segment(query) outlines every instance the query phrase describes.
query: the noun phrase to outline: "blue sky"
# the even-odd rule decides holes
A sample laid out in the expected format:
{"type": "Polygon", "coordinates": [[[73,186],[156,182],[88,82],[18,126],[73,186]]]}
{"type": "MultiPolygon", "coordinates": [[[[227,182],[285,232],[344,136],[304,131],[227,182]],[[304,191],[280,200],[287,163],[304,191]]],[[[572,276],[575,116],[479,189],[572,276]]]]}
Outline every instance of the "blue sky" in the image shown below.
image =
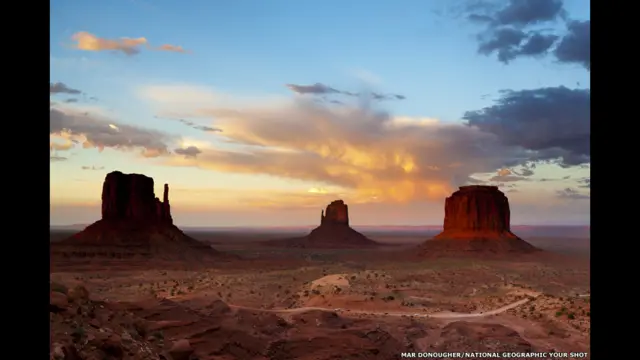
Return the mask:
{"type": "MultiPolygon", "coordinates": [[[[493,106],[506,88],[515,91],[563,87],[588,92],[590,73],[581,63],[554,53],[553,47],[534,56],[517,56],[507,63],[499,61],[495,52],[480,55],[478,34],[498,33],[499,27],[470,21],[469,14],[500,14],[510,3],[472,1],[297,2],[293,1],[169,1],[58,1],[51,4],[50,81],[81,91],[82,95],[52,91],[52,108],[65,114],[78,128],[63,136],[52,125],[52,143],[61,144],[75,136],[73,146],[55,146],[51,162],[52,223],[88,222],[98,215],[99,188],[106,172],[113,170],[143,172],[155,178],[157,184],[170,183],[176,221],[191,225],[262,225],[280,221],[274,210],[293,213],[281,225],[309,224],[317,221],[316,211],[337,195],[363,210],[356,217],[361,224],[378,223],[386,217],[380,203],[402,215],[394,216],[394,224],[436,224],[442,221],[442,198],[464,177],[474,174],[474,180],[487,181],[501,170],[521,171],[533,162],[537,173],[522,181],[501,182],[512,200],[515,223],[589,223],[589,200],[584,185],[589,175],[588,158],[560,145],[549,149],[504,138],[493,141],[483,138],[494,130],[464,136],[510,147],[513,157],[500,159],[489,156],[466,167],[458,165],[455,174],[428,175],[428,161],[413,151],[428,152],[430,139],[442,147],[455,139],[441,139],[434,128],[452,124],[462,128],[465,113],[493,106]],[[384,111],[392,118],[437,120],[413,145],[402,142],[403,131],[394,130],[381,146],[373,146],[373,134],[359,137],[348,132],[346,108],[360,109],[364,120],[359,132],[368,135],[371,110],[384,111]],[[78,146],[92,137],[80,123],[130,125],[167,134],[166,152],[157,156],[139,156],[141,146],[115,146],[115,140],[104,140],[102,152],[95,140],[78,146]],[[269,149],[314,153],[323,158],[308,171],[301,170],[302,156],[283,156],[270,165],[244,164],[234,151],[258,151],[248,145],[249,138],[269,149]],[[331,119],[332,131],[340,131],[339,141],[308,139],[295,130],[303,120],[313,127],[318,111],[331,119]],[[285,84],[309,86],[318,83],[342,92],[329,95],[292,92],[285,84]],[[344,92],[399,94],[406,99],[376,102],[364,95],[356,99],[344,92]],[[269,121],[275,116],[288,140],[268,132],[259,121],[269,121]],[[223,132],[205,133],[175,120],[184,119],[196,125],[220,128],[223,132]],[[200,151],[196,156],[180,157],[174,150],[193,146],[200,151]],[[316,100],[340,97],[340,109],[316,100]],[[398,176],[396,167],[412,161],[412,169],[398,176]],[[138,45],[123,45],[122,38],[145,39],[138,45]],[[244,112],[241,117],[220,115],[231,108],[244,112]],[[415,206],[428,208],[421,217],[414,213],[415,206]],[[246,215],[221,217],[230,212],[246,215]],[[317,172],[319,166],[333,171],[317,172]],[[566,160],[581,155],[581,161],[566,160]],[[542,195],[550,200],[537,203],[542,195]],[[548,210],[549,201],[558,206],[548,210]]],[[[589,21],[589,2],[564,1],[564,17],[518,25],[518,30],[557,35],[556,48],[568,33],[571,21],[589,21]]],[[[441,148],[432,156],[446,157],[452,166],[470,159],[441,148]]],[[[580,134],[588,130],[589,117],[581,119],[580,134]]],[[[119,129],[119,137],[146,138],[119,129]]],[[[500,26],[513,26],[505,16],[500,26]]],[[[562,119],[575,118],[562,112],[562,119]]],[[[317,136],[332,136],[319,130],[317,136]]],[[[566,122],[567,135],[573,125],[566,122]]]]}

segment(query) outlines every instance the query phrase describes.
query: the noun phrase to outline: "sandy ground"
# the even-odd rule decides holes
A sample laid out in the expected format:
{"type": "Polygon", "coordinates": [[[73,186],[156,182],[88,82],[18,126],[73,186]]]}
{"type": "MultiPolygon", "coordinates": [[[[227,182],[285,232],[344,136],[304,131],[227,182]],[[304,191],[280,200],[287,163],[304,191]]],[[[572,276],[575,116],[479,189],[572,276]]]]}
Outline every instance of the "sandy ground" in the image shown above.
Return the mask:
{"type": "Polygon", "coordinates": [[[421,260],[395,256],[410,247],[418,239],[406,239],[402,246],[371,250],[318,250],[263,248],[256,244],[264,239],[254,235],[247,241],[201,238],[215,241],[215,248],[242,256],[246,260],[195,267],[177,264],[107,262],[53,263],[51,278],[55,285],[69,290],[80,285],[91,294],[87,304],[76,305],[69,299],[66,310],[52,315],[54,349],[59,355],[68,342],[83,356],[104,356],[104,348],[93,338],[69,338],[69,326],[81,327],[97,334],[117,332],[123,349],[122,358],[162,358],[178,340],[189,340],[193,358],[208,359],[396,359],[405,351],[544,351],[589,352],[590,325],[590,269],[583,242],[573,255],[568,241],[561,246],[563,255],[521,259],[462,259],[450,258],[421,260]],[[119,318],[145,322],[151,329],[127,343],[121,340],[136,331],[112,322],[119,318]],[[108,315],[91,318],[92,311],[73,310],[75,306],[109,310],[108,315]],[[147,349],[144,356],[138,354],[140,348],[147,349]]]}

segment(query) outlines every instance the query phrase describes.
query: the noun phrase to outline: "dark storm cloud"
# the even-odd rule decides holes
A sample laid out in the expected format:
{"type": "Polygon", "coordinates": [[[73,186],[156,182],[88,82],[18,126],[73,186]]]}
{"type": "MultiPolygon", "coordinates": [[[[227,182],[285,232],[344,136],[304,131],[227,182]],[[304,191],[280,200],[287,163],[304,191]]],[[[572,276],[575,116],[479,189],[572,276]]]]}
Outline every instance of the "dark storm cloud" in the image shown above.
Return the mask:
{"type": "Polygon", "coordinates": [[[99,149],[108,148],[114,148],[124,150],[131,150],[135,148],[143,149],[143,155],[147,157],[154,157],[168,153],[168,142],[174,139],[170,135],[154,130],[116,123],[105,118],[87,113],[64,112],[58,109],[50,108],[50,134],[68,133],[76,141],[80,141],[77,137],[83,137],[82,142],[83,147],[88,148],[94,147],[99,149]]]}
{"type": "Polygon", "coordinates": [[[557,191],[557,196],[564,199],[579,200],[583,200],[590,199],[590,195],[581,193],[576,190],[572,188],[565,188],[565,189],[557,191]]]}
{"type": "MultiPolygon", "coordinates": [[[[339,90],[321,83],[314,83],[316,84],[308,85],[285,84],[285,86],[295,93],[302,95],[343,95],[355,97],[363,97],[378,101],[387,100],[403,100],[407,98],[403,95],[397,94],[385,94],[374,92],[354,92],[339,90]]],[[[332,102],[336,100],[327,100],[323,98],[321,101],[332,102]]]]}
{"type": "Polygon", "coordinates": [[[497,54],[498,60],[506,64],[518,57],[527,56],[538,56],[546,54],[559,37],[552,34],[546,35],[532,31],[527,33],[521,30],[513,28],[503,28],[501,29],[493,30],[483,35],[479,36],[479,42],[478,53],[485,55],[497,54]]]}
{"type": "Polygon", "coordinates": [[[57,83],[50,83],[50,95],[57,94],[79,94],[83,93],[79,90],[75,89],[69,87],[63,83],[59,82],[55,82],[57,83]]]}
{"type": "Polygon", "coordinates": [[[568,24],[568,33],[564,36],[555,50],[555,55],[560,62],[567,63],[576,63],[581,65],[590,71],[590,20],[585,21],[573,21],[568,24]]]}
{"type": "Polygon", "coordinates": [[[498,11],[491,19],[490,24],[494,26],[510,26],[521,27],[554,21],[565,16],[566,12],[563,8],[563,4],[562,0],[510,0],[505,7],[498,11]]]}
{"type": "Polygon", "coordinates": [[[539,56],[547,54],[553,49],[553,55],[560,63],[571,63],[580,64],[590,71],[590,20],[582,21],[571,21],[567,23],[566,33],[558,35],[540,31],[538,25],[546,23],[550,24],[567,19],[567,13],[561,0],[511,0],[500,10],[490,9],[486,6],[480,6],[467,10],[467,19],[473,22],[485,24],[486,28],[485,32],[478,36],[479,44],[478,53],[489,56],[493,54],[497,55],[498,60],[506,64],[519,57],[528,56],[539,56]]]}
{"type": "Polygon", "coordinates": [[[195,158],[199,154],[203,152],[195,146],[189,146],[185,148],[178,148],[174,150],[174,153],[185,156],[187,158],[195,158]]]}
{"type": "Polygon", "coordinates": [[[564,166],[578,165],[588,162],[590,158],[590,91],[583,89],[569,89],[562,86],[530,90],[514,91],[510,90],[502,92],[502,97],[493,105],[480,110],[466,112],[463,117],[469,125],[494,134],[506,145],[520,146],[526,149],[536,151],[529,160],[533,161],[548,160],[561,158],[559,165],[564,166]]]}

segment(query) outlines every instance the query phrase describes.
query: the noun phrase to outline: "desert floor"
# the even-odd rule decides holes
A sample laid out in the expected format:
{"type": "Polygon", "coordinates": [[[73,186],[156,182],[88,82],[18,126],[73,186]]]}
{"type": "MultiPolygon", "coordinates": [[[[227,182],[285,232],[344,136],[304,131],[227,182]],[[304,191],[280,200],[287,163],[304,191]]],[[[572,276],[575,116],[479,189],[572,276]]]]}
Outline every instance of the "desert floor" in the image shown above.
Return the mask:
{"type": "MultiPolygon", "coordinates": [[[[441,258],[423,259],[407,256],[426,237],[414,234],[365,234],[373,239],[390,246],[369,250],[321,250],[266,247],[259,242],[285,236],[277,234],[195,232],[188,235],[212,245],[217,250],[239,255],[243,260],[228,260],[205,265],[87,260],[73,263],[53,262],[51,271],[52,290],[68,295],[51,315],[53,358],[64,359],[70,351],[85,359],[121,358],[142,359],[180,358],[179,351],[171,347],[179,340],[188,338],[195,359],[399,359],[402,352],[531,351],[589,352],[590,320],[590,297],[589,238],[525,238],[528,242],[548,251],[544,255],[521,258],[441,258]],[[88,289],[88,297],[78,296],[78,289],[88,289]]],[[[52,232],[51,241],[68,236],[65,232],[52,232]]]]}

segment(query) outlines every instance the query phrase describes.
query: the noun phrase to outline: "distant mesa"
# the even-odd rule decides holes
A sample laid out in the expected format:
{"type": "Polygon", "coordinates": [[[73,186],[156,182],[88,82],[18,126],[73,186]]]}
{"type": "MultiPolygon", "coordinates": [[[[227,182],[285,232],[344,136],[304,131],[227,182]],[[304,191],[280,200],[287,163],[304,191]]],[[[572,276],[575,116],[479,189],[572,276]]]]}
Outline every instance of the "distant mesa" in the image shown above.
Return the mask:
{"type": "Polygon", "coordinates": [[[349,220],[348,205],[342,200],[336,200],[328,204],[325,210],[321,211],[320,225],[314,229],[305,237],[279,240],[273,240],[266,242],[267,245],[276,246],[312,248],[352,248],[371,247],[380,245],[349,226],[349,220]]]}
{"type": "Polygon", "coordinates": [[[461,187],[445,200],[445,215],[443,231],[432,239],[425,241],[421,246],[422,253],[438,255],[445,253],[529,253],[539,250],[533,246],[512,233],[510,229],[510,210],[508,198],[495,186],[483,186],[476,185],[461,187]]]}
{"type": "Polygon", "coordinates": [[[188,236],[173,224],[169,199],[169,186],[165,183],[162,202],[154,195],[154,178],[139,174],[124,174],[118,171],[108,173],[104,181],[102,193],[102,218],[71,237],[51,245],[52,254],[67,257],[149,258],[172,259],[192,259],[223,255],[211,247],[188,236]]]}

